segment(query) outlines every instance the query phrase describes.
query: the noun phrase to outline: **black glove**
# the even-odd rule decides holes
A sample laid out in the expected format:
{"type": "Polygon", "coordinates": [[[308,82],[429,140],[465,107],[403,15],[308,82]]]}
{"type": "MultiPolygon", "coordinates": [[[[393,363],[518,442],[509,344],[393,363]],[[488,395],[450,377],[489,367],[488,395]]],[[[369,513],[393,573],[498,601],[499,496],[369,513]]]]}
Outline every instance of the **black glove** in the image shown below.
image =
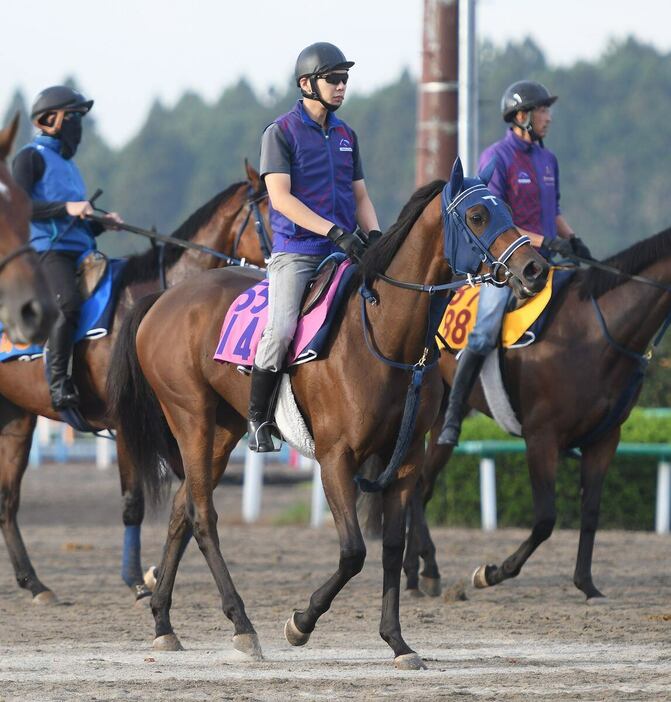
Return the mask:
{"type": "Polygon", "coordinates": [[[370,246],[377,242],[382,236],[381,230],[371,229],[366,236],[367,240],[367,245],[370,246]]]}
{"type": "Polygon", "coordinates": [[[569,257],[573,255],[574,251],[570,240],[559,236],[554,238],[544,237],[543,242],[543,247],[547,248],[552,253],[556,253],[563,257],[569,257]]]}
{"type": "Polygon", "coordinates": [[[366,243],[360,235],[356,232],[350,233],[345,231],[335,224],[326,235],[332,241],[350,257],[356,260],[360,260],[366,248],[366,243]]]}
{"type": "Polygon", "coordinates": [[[573,252],[578,257],[585,259],[593,260],[593,257],[589,249],[585,243],[579,237],[575,236],[569,240],[572,246],[573,252]]]}

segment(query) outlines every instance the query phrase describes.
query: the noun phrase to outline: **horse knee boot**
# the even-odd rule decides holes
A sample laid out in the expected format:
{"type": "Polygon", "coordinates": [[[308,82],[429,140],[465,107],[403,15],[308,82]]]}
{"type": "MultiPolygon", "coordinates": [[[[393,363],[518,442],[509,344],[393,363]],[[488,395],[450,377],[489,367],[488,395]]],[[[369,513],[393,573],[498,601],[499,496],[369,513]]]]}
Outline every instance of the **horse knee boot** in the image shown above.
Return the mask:
{"type": "Polygon", "coordinates": [[[461,429],[461,425],[467,409],[467,400],[480,373],[486,356],[475,352],[466,347],[463,351],[458,361],[457,368],[450,393],[448,407],[446,412],[443,426],[438,440],[438,444],[450,445],[457,446],[461,429]]]}
{"type": "Polygon", "coordinates": [[[264,369],[254,366],[252,371],[249,409],[248,416],[248,440],[250,450],[261,453],[276,451],[272,437],[274,406],[281,373],[264,369]]]}

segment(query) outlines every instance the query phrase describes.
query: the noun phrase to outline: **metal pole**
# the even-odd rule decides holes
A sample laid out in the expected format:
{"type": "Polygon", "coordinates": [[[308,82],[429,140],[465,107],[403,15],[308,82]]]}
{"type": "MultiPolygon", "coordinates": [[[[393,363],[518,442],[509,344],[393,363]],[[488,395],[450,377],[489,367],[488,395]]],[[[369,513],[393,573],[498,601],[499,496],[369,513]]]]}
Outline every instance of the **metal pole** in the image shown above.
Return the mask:
{"type": "Polygon", "coordinates": [[[655,528],[657,534],[668,534],[671,530],[671,464],[665,461],[661,461],[658,465],[655,528]]]}
{"type": "Polygon", "coordinates": [[[247,523],[256,522],[260,514],[263,480],[263,474],[264,458],[263,454],[251,451],[247,449],[244,468],[243,487],[242,506],[243,520],[247,523]]]}
{"type": "Polygon", "coordinates": [[[314,459],[313,464],[313,478],[312,489],[311,512],[311,526],[314,528],[321,526],[324,520],[324,515],[326,507],[326,501],[321,478],[321,468],[318,462],[314,459]]]}
{"type": "Polygon", "coordinates": [[[480,462],[480,482],[481,504],[481,522],[483,531],[491,531],[496,530],[497,526],[496,482],[495,475],[495,463],[493,459],[483,457],[480,462]]]}
{"type": "Polygon", "coordinates": [[[457,154],[458,104],[458,11],[457,0],[424,0],[423,52],[422,57],[422,76],[419,88],[416,158],[416,186],[418,187],[438,178],[448,179],[457,154]]]}
{"type": "Polygon", "coordinates": [[[478,84],[476,46],[475,5],[476,0],[459,0],[458,4],[459,8],[459,55],[458,59],[459,91],[458,149],[466,176],[474,176],[477,171],[478,145],[478,84]]]}

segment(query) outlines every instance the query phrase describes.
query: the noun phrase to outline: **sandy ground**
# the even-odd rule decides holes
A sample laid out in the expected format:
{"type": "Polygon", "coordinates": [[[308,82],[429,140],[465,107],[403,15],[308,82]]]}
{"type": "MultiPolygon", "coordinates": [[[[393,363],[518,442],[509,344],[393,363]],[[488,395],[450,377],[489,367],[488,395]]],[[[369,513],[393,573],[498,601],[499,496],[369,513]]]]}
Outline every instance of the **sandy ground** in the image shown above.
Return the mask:
{"type": "MultiPolygon", "coordinates": [[[[20,520],[25,541],[41,579],[59,596],[60,606],[42,609],[31,604],[29,594],[17,589],[6,553],[0,555],[0,700],[106,700],[152,698],[162,700],[442,699],[627,700],[671,700],[671,538],[647,533],[602,532],[597,539],[594,582],[611,598],[608,605],[589,608],[571,582],[578,534],[570,531],[556,532],[532,559],[518,579],[482,592],[467,588],[468,600],[450,604],[441,598],[401,599],[404,638],[424,657],[429,670],[405,673],[393,669],[391,651],[377,635],[381,586],[380,544],[372,541],[364,571],[340,594],[305,648],[292,649],[283,639],[283,624],[294,607],[304,607],[312,591],[333,571],[338,557],[337,536],[331,524],[318,529],[276,525],[310,498],[305,486],[276,486],[265,489],[263,523],[249,527],[240,523],[241,487],[223,484],[217,492],[220,532],[225,557],[263,645],[265,661],[256,663],[239,660],[230,643],[232,628],[222,613],[213,580],[198,549],[192,544],[185,555],[175,588],[173,623],[186,651],[177,653],[152,652],[153,622],[148,607],[136,608],[118,573],[122,531],[116,473],[82,465],[33,468],[25,478],[20,520]]],[[[527,534],[519,530],[502,530],[492,535],[470,530],[438,529],[434,533],[446,582],[465,578],[483,561],[501,561],[527,534]]],[[[146,520],[143,545],[147,564],[159,555],[167,519],[160,513],[146,520]]]]}

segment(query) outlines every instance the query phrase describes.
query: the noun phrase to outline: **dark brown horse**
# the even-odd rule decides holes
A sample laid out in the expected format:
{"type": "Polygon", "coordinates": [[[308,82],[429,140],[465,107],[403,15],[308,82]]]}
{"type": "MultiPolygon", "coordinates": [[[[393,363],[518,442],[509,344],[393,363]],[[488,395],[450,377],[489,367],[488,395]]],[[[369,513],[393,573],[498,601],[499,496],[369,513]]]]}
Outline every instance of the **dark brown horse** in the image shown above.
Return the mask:
{"type": "MultiPolygon", "coordinates": [[[[110,375],[110,389],[127,444],[149,487],[156,489],[162,458],[186,477],[174,499],[167,540],[151,604],[156,626],[155,648],[174,650],[182,648],[169,620],[174,578],[185,546],[193,532],[217,584],[226,616],[235,624],[234,648],[260,658],[258,639],[220,551],[212,493],[226,467],[233,448],[245,432],[250,380],[230,364],[218,364],[212,360],[226,310],[238,295],[259,278],[243,270],[210,271],[163,294],[154,305],[141,303],[126,321],[116,347],[110,375]]],[[[355,511],[356,487],[354,476],[367,457],[375,453],[389,461],[401,425],[408,374],[373,357],[363,343],[361,298],[353,288],[335,323],[324,358],[290,370],[291,383],[296,401],[315,442],[315,455],[321,466],[324,487],[340,539],[340,561],[336,572],[313,594],[306,609],[294,613],[285,626],[285,635],[293,646],[306,644],[320,617],[347,582],[362,569],[366,552],[355,511]]],[[[368,313],[368,328],[376,351],[398,362],[417,364],[427,353],[428,288],[451,281],[452,272],[444,254],[441,202],[442,180],[418,190],[391,231],[367,252],[361,271],[379,301],[368,313]],[[423,291],[397,287],[391,279],[427,285],[423,291]]],[[[399,586],[405,535],[405,505],[414,488],[424,453],[424,436],[436,416],[442,394],[436,365],[428,371],[414,428],[407,434],[409,448],[384,492],[383,589],[380,635],[392,648],[398,668],[423,668],[423,663],[402,638],[399,617],[399,586]]],[[[530,294],[542,288],[547,270],[545,263],[527,244],[516,250],[509,262],[518,286],[530,294]]],[[[484,204],[473,204],[465,214],[469,228],[478,236],[488,230],[490,214],[484,204]]],[[[518,236],[511,223],[489,247],[496,257],[514,243],[518,236]]],[[[455,170],[450,192],[460,193],[463,180],[455,170]]]]}
{"type": "MultiPolygon", "coordinates": [[[[0,524],[19,586],[31,592],[35,603],[48,604],[55,600],[54,594],[37,577],[22,540],[17,523],[21,481],[26,467],[37,415],[61,419],[52,409],[42,360],[27,363],[12,361],[0,364],[0,524]]],[[[130,258],[122,274],[121,290],[110,333],[102,339],[81,342],[75,347],[74,377],[81,394],[81,412],[90,425],[97,429],[112,429],[116,426],[109,419],[106,383],[112,347],[123,319],[138,299],[161,288],[159,254],[153,249],[130,258]]],[[[246,250],[248,258],[263,263],[255,227],[255,217],[248,217],[248,209],[261,207],[266,227],[267,203],[257,172],[248,167],[248,181],[237,183],[217,195],[199,209],[176,230],[174,236],[231,255],[238,238],[238,252],[246,250]]],[[[117,454],[124,503],[123,518],[127,531],[137,527],[135,541],[124,555],[123,577],[138,597],[148,594],[144,586],[139,551],[139,526],[143,518],[144,500],[136,469],[130,462],[126,451],[123,431],[117,431],[117,454]]],[[[162,260],[168,286],[208,269],[222,265],[222,261],[210,254],[168,245],[162,260]]]]}
{"type": "MultiPolygon", "coordinates": [[[[603,482],[620,440],[620,429],[637,398],[646,361],[643,354],[671,312],[671,229],[640,242],[604,262],[626,273],[649,278],[652,285],[593,268],[579,271],[554,304],[552,317],[539,340],[529,347],[503,352],[503,376],[514,410],[522,426],[533,498],[534,522],[530,537],[499,565],[483,565],[473,573],[475,587],[491,587],[517,575],[536,548],[551,535],[556,520],[555,483],[559,454],[572,447],[581,447],[581,527],[573,582],[592,605],[605,599],[592,580],[592,560],[603,482]]],[[[440,415],[435,424],[422,473],[421,486],[412,503],[408,552],[404,564],[410,589],[418,587],[419,555],[425,560],[421,585],[434,595],[439,591],[439,573],[423,510],[431,496],[437,476],[451,456],[452,448],[435,444],[444,418],[440,415]]],[[[440,364],[443,380],[449,384],[455,372],[455,357],[444,352],[440,364]]],[[[489,414],[482,389],[478,383],[470,400],[471,406],[489,414]]]]}
{"type": "Polygon", "coordinates": [[[12,178],[5,162],[12,148],[18,127],[18,113],[9,127],[0,131],[0,321],[14,343],[43,342],[55,317],[56,310],[49,291],[40,272],[37,256],[28,245],[31,206],[28,197],[12,178]]]}

